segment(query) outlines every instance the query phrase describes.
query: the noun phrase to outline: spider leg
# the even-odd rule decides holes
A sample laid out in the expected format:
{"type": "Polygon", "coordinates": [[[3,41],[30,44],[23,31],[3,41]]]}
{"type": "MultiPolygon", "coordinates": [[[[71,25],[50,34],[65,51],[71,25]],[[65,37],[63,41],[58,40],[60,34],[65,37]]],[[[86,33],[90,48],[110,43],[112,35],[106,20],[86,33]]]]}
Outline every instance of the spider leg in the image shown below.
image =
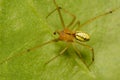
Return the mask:
{"type": "Polygon", "coordinates": [[[0,63],[1,64],[5,63],[5,62],[10,60],[14,58],[15,57],[17,57],[27,53],[36,49],[44,46],[45,45],[49,44],[50,43],[59,41],[59,39],[55,39],[51,40],[40,45],[35,46],[35,47],[30,48],[22,52],[16,54],[12,56],[10,56],[5,59],[1,62],[0,63]]]}
{"type": "Polygon", "coordinates": [[[61,23],[63,27],[64,29],[65,27],[65,23],[64,23],[62,15],[58,5],[57,4],[55,0],[53,0],[54,3],[57,9],[61,22],[61,23]]]}
{"type": "Polygon", "coordinates": [[[65,47],[59,54],[55,56],[45,63],[45,65],[46,65],[55,59],[63,54],[64,54],[64,53],[68,48],[69,47],[65,47]]]}
{"type": "MultiPolygon", "coordinates": [[[[60,9],[62,10],[66,13],[70,15],[73,19],[71,21],[66,27],[68,27],[72,26],[72,25],[75,21],[76,20],[76,16],[71,13],[63,8],[60,9]]],[[[62,21],[61,20],[61,22],[62,22],[62,21]]]]}
{"type": "Polygon", "coordinates": [[[89,71],[90,71],[89,67],[82,58],[82,56],[78,49],[76,48],[74,44],[72,44],[74,49],[76,53],[79,57],[80,59],[85,65],[89,71]]]}
{"type": "Polygon", "coordinates": [[[57,7],[59,8],[56,8],[49,13],[46,17],[46,19],[58,9],[61,9],[61,7],[57,7]]]}
{"type": "Polygon", "coordinates": [[[80,21],[77,21],[72,27],[74,32],[76,28],[75,26],[77,25],[79,28],[80,24],[80,21]]]}
{"type": "Polygon", "coordinates": [[[120,7],[117,8],[104,13],[94,17],[88,20],[79,26],[76,30],[80,29],[80,27],[82,27],[96,20],[97,19],[98,19],[109,14],[111,14],[117,10],[120,9],[120,7]]]}
{"type": "Polygon", "coordinates": [[[64,28],[65,28],[65,24],[60,10],[62,10],[66,13],[73,17],[72,21],[66,26],[69,27],[74,23],[74,22],[76,18],[75,16],[66,10],[61,7],[59,7],[55,0],[53,0],[56,7],[56,9],[55,9],[50,12],[46,18],[47,18],[53,13],[57,10],[60,18],[61,23],[63,27],[64,28]]]}
{"type": "Polygon", "coordinates": [[[92,53],[92,60],[90,64],[89,63],[89,67],[94,61],[94,49],[91,47],[83,43],[81,43],[77,41],[77,43],[78,43],[84,46],[89,49],[92,53]]]}

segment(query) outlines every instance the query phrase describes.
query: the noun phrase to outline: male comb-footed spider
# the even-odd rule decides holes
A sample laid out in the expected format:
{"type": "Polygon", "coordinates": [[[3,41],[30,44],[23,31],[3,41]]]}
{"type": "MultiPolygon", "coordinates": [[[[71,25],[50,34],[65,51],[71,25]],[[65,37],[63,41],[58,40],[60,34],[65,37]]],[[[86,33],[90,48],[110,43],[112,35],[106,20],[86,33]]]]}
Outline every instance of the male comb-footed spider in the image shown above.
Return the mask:
{"type": "MultiPolygon", "coordinates": [[[[22,54],[26,53],[41,47],[47,44],[54,42],[63,41],[67,43],[71,43],[75,51],[79,56],[81,60],[86,66],[89,70],[89,66],[94,62],[94,52],[93,48],[83,43],[88,41],[90,40],[90,36],[86,33],[81,31],[76,31],[78,30],[83,26],[84,26],[101,17],[106,15],[110,14],[118,9],[120,8],[117,8],[112,10],[99,15],[88,20],[82,24],[80,24],[80,21],[76,21],[76,17],[72,14],[63,8],[57,5],[56,1],[54,0],[53,0],[54,4],[55,4],[56,8],[48,14],[47,19],[53,12],[57,11],[63,28],[63,30],[59,31],[55,31],[54,34],[58,34],[59,36],[58,38],[51,40],[42,44],[28,49],[22,52],[7,58],[0,63],[1,64],[11,59],[16,56],[18,56],[22,54]],[[91,60],[92,60],[89,65],[86,64],[84,60],[83,60],[81,55],[79,51],[75,46],[73,43],[77,43],[81,45],[86,47],[86,48],[90,49],[90,50],[92,54],[92,56],[91,60]],[[61,13],[61,9],[62,10],[69,15],[73,17],[72,21],[71,21],[66,27],[61,13]],[[78,27],[77,28],[73,27],[75,26],[78,25],[78,27]],[[72,27],[72,30],[69,29],[69,27],[72,27]]],[[[56,58],[61,55],[67,50],[69,46],[66,46],[59,54],[52,58],[47,62],[44,64],[47,64],[56,58]]]]}

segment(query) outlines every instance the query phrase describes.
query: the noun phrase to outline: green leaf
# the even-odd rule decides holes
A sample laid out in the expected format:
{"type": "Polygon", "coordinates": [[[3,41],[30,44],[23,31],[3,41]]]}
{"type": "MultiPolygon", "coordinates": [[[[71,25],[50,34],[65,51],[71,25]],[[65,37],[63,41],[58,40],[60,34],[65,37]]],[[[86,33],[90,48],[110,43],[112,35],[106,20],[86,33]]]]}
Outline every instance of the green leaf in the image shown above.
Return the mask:
{"type": "MultiPolygon", "coordinates": [[[[13,79],[20,80],[118,80],[120,79],[119,75],[120,73],[119,68],[120,70],[120,63],[119,65],[120,57],[119,59],[120,53],[119,55],[120,49],[119,50],[120,40],[119,33],[120,31],[120,9],[115,12],[109,15],[103,17],[81,28],[81,30],[86,32],[90,34],[91,35],[91,39],[90,41],[85,44],[87,44],[94,48],[95,52],[95,59],[94,63],[90,66],[90,72],[87,68],[75,54],[75,52],[72,46],[65,52],[65,54],[50,62],[48,65],[45,66],[43,65],[53,57],[60,53],[61,50],[64,49],[66,43],[64,42],[52,43],[38,49],[25,53],[22,55],[13,57],[9,60],[7,60],[2,64],[0,64],[0,80],[15,80],[13,79]]],[[[55,7],[52,0],[0,0],[0,62],[1,62],[6,59],[17,54],[19,54],[23,51],[34,46],[41,44],[57,37],[52,33],[56,30],[61,30],[62,28],[57,12],[53,13],[47,20],[45,18],[55,7]]],[[[77,20],[80,20],[81,24],[85,22],[87,20],[95,16],[103,13],[115,8],[120,7],[120,1],[116,0],[104,0],[99,1],[78,0],[56,0],[57,3],[62,7],[74,14],[77,18],[77,20]]],[[[77,48],[79,48],[81,53],[83,56],[83,58],[86,62],[88,65],[90,62],[91,56],[91,52],[87,49],[84,47],[77,44],[77,48]]],[[[66,24],[70,23],[69,22],[72,18],[68,15],[66,13],[62,12],[66,24]]]]}

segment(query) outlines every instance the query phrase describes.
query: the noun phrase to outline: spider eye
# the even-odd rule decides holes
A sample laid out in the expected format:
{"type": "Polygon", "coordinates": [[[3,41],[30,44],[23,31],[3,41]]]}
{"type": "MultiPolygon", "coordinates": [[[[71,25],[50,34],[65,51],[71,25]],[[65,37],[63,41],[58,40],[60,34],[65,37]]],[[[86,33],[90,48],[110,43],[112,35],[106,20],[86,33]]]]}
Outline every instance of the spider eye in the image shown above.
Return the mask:
{"type": "Polygon", "coordinates": [[[54,35],[56,35],[56,32],[53,32],[54,35]]]}
{"type": "Polygon", "coordinates": [[[82,32],[76,32],[75,35],[76,39],[83,42],[88,41],[90,40],[90,36],[86,33],[82,32]]]}

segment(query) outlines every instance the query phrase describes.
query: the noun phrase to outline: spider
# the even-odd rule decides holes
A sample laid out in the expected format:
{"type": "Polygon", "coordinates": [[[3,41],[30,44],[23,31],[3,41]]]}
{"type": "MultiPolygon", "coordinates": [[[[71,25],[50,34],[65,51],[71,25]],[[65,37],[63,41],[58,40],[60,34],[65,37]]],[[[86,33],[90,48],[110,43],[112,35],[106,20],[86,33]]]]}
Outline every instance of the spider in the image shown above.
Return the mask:
{"type": "MultiPolygon", "coordinates": [[[[63,28],[64,29],[60,31],[56,31],[55,30],[54,35],[58,34],[59,36],[58,38],[51,40],[40,45],[38,45],[34,47],[28,49],[22,52],[7,58],[8,59],[3,60],[0,64],[2,64],[7,61],[11,59],[13,57],[18,56],[22,54],[26,53],[41,47],[50,43],[61,41],[63,41],[67,43],[71,43],[75,51],[81,60],[86,66],[89,70],[89,66],[94,62],[94,49],[91,47],[83,43],[89,41],[90,39],[89,33],[88,35],[87,33],[80,31],[76,31],[78,30],[82,27],[88,24],[97,19],[112,13],[116,11],[118,9],[120,8],[118,8],[114,9],[99,15],[92,18],[88,20],[82,24],[80,24],[80,21],[76,21],[76,16],[70,13],[70,12],[59,6],[58,5],[55,0],[53,0],[54,4],[56,8],[52,11],[50,12],[46,18],[47,18],[53,13],[56,11],[57,11],[63,28]],[[89,65],[86,64],[84,60],[83,60],[81,55],[79,51],[75,46],[73,43],[77,43],[87,48],[91,51],[92,56],[91,61],[89,65]],[[73,17],[73,18],[70,23],[69,23],[66,27],[61,13],[61,9],[62,10],[69,15],[73,17]],[[68,28],[70,27],[72,26],[73,29],[71,30],[68,28]],[[75,30],[74,26],[75,26],[78,25],[78,26],[75,30]]],[[[52,58],[47,62],[44,64],[47,64],[58,57],[59,56],[63,54],[64,54],[64,53],[69,47],[70,46],[66,46],[61,52],[60,50],[60,53],[52,58]]]]}

